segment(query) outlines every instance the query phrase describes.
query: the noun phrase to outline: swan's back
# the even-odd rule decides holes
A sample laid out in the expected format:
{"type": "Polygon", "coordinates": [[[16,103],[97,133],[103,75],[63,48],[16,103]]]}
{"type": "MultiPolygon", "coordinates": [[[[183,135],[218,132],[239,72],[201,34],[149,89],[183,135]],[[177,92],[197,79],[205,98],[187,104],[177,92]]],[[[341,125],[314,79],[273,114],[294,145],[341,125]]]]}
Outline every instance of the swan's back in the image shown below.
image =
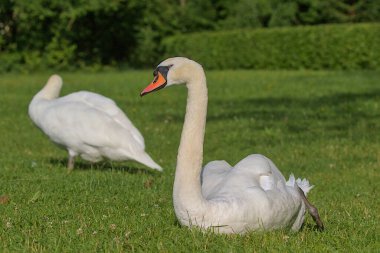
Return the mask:
{"type": "Polygon", "coordinates": [[[97,112],[97,115],[103,117],[101,118],[106,118],[110,117],[114,122],[113,124],[119,124],[121,127],[130,132],[135,141],[139,143],[142,148],[145,148],[144,138],[136,127],[132,123],[127,117],[123,111],[119,108],[113,100],[96,93],[85,91],[80,91],[68,95],[59,99],[59,102],[65,104],[71,103],[78,102],[77,106],[82,108],[79,110],[93,110],[97,112]]]}
{"type": "Polygon", "coordinates": [[[255,155],[250,155],[243,159],[233,167],[224,161],[214,161],[209,163],[204,167],[202,175],[202,191],[204,195],[210,197],[217,193],[228,192],[232,194],[241,191],[242,188],[247,188],[258,187],[265,191],[272,190],[285,187],[285,179],[271,160],[262,155],[254,154],[255,155]]]}

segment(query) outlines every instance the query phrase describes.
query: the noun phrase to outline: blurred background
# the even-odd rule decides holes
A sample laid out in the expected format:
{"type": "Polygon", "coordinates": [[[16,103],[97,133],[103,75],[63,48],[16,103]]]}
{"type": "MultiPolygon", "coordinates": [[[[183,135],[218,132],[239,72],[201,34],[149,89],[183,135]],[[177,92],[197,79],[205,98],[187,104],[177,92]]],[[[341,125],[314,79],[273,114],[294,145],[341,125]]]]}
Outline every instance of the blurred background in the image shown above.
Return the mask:
{"type": "Polygon", "coordinates": [[[43,69],[68,70],[81,69],[98,70],[107,67],[129,69],[152,67],[168,56],[181,55],[187,56],[199,61],[208,69],[349,69],[378,69],[380,65],[380,25],[380,0],[184,0],[99,0],[85,1],[37,0],[33,1],[15,0],[0,0],[0,72],[18,71],[27,72],[43,69]]]}

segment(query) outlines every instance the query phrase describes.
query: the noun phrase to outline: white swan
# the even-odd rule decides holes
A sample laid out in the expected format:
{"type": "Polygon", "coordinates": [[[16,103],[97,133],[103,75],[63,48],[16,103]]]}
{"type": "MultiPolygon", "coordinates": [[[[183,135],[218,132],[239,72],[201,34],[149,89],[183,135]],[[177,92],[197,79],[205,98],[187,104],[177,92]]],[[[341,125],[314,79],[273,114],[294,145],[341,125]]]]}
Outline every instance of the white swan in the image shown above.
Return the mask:
{"type": "Polygon", "coordinates": [[[74,159],[78,154],[84,159],[92,162],[96,162],[106,158],[113,160],[134,160],[154,169],[161,171],[162,169],[144,150],[145,148],[144,139],[140,133],[113,100],[92,92],[83,91],[72,93],[66,96],[58,98],[62,85],[62,81],[61,77],[57,75],[53,75],[49,79],[43,89],[36,94],[29,105],[29,115],[33,122],[56,144],[67,149],[69,154],[68,165],[68,169],[72,170],[74,166],[74,159]]]}
{"type": "Polygon", "coordinates": [[[305,194],[312,188],[307,180],[294,179],[292,174],[289,181],[285,181],[284,177],[271,160],[262,155],[249,155],[233,167],[225,161],[214,161],[207,164],[202,171],[203,147],[207,107],[207,95],[206,78],[202,66],[194,61],[180,57],[165,59],[154,72],[154,81],[141,92],[141,96],[156,90],[172,85],[185,83],[188,89],[188,94],[185,121],[182,132],[178,153],[173,193],[174,209],[179,222],[186,226],[197,226],[203,229],[209,229],[219,233],[242,233],[253,230],[267,230],[288,227],[297,231],[303,223],[306,206],[310,209],[312,215],[320,229],[323,229],[323,225],[319,218],[317,211],[306,199],[305,194]]]}

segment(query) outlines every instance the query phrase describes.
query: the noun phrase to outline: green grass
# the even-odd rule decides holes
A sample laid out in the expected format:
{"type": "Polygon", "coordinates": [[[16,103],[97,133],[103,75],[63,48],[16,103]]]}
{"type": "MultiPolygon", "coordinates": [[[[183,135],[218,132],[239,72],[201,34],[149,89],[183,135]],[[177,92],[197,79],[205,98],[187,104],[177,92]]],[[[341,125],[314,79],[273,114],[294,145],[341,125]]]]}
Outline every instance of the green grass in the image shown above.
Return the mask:
{"type": "Polygon", "coordinates": [[[204,155],[204,163],[211,160],[224,159],[233,164],[251,153],[261,153],[272,159],[287,177],[291,172],[300,177],[306,177],[316,186],[310,193],[310,199],[319,209],[326,228],[322,233],[315,230],[313,220],[308,215],[303,230],[295,234],[284,230],[268,232],[252,232],[245,235],[217,235],[179,226],[172,207],[172,188],[176,159],[186,100],[186,91],[184,87],[169,88],[140,99],[139,92],[152,80],[151,71],[132,72],[80,73],[63,73],[64,83],[63,94],[84,89],[98,92],[114,99],[144,135],[148,152],[165,170],[162,174],[151,171],[134,162],[112,163],[108,162],[92,165],[84,161],[78,161],[77,168],[69,175],[66,169],[66,152],[56,147],[32,124],[27,114],[27,106],[32,97],[47,80],[49,73],[25,75],[8,74],[0,76],[0,194],[10,198],[0,205],[0,252],[92,252],[96,251],[183,252],[344,252],[377,252],[380,248],[379,232],[380,128],[380,72],[243,71],[215,71],[207,73],[209,89],[209,106],[204,155]]]}

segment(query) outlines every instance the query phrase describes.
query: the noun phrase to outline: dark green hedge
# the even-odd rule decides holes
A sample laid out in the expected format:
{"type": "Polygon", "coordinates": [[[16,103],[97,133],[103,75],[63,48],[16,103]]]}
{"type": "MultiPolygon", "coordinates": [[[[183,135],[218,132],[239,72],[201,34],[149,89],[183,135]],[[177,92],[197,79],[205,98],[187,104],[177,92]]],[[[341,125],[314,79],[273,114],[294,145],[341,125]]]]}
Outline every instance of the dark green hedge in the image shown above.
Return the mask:
{"type": "Polygon", "coordinates": [[[221,32],[207,32],[169,37],[163,43],[165,56],[186,56],[200,62],[208,69],[235,69],[239,68],[256,69],[380,69],[380,22],[371,24],[356,24],[309,26],[250,30],[237,30],[221,32]]]}

